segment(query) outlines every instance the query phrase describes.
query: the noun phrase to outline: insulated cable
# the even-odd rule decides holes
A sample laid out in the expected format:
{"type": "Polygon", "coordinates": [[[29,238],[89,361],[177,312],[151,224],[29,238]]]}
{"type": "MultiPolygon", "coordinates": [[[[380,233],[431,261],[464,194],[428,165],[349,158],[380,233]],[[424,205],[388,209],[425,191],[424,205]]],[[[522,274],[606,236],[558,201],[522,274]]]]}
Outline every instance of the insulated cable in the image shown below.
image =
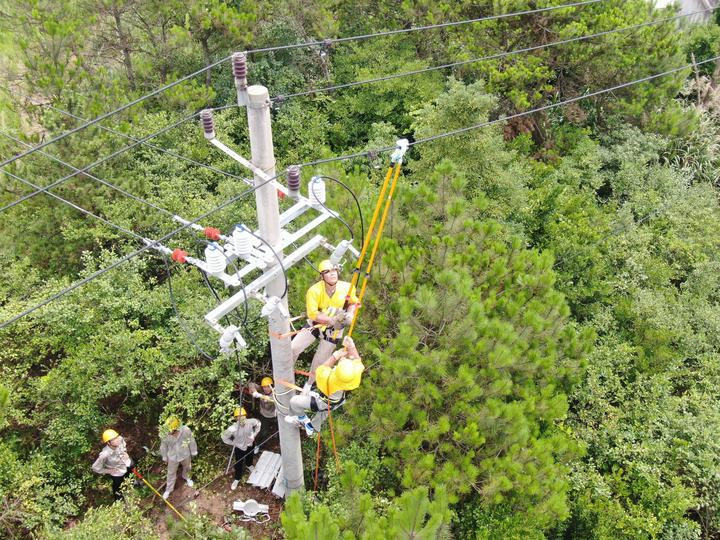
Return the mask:
{"type": "Polygon", "coordinates": [[[596,33],[590,35],[580,36],[543,44],[461,61],[455,62],[384,76],[341,84],[310,90],[295,93],[278,95],[270,99],[274,102],[283,102],[288,99],[330,92],[335,90],[342,89],[400,78],[408,76],[412,76],[435,71],[485,61],[498,59],[514,55],[571,43],[583,41],[598,37],[659,24],[716,10],[716,7],[678,15],[596,33]]]}
{"type": "Polygon", "coordinates": [[[338,214],[330,209],[321,201],[319,199],[312,186],[309,188],[316,202],[322,206],[325,211],[335,219],[339,221],[347,228],[349,232],[351,237],[351,241],[355,240],[354,239],[354,233],[352,229],[348,223],[338,214]]]}
{"type": "MultiPolygon", "coordinates": [[[[233,179],[242,181],[248,184],[253,182],[250,180],[213,166],[198,161],[183,155],[153,144],[146,142],[141,142],[142,145],[157,151],[187,162],[198,167],[226,176],[233,179]]],[[[97,126],[102,130],[107,132],[124,138],[134,142],[138,142],[137,138],[114,129],[103,126],[97,126]]],[[[44,106],[68,117],[82,121],[87,122],[88,120],[69,112],[49,104],[44,105],[44,106]]]]}
{"type": "Polygon", "coordinates": [[[214,357],[212,356],[199,346],[194,336],[186,326],[184,319],[180,313],[177,305],[173,291],[171,269],[166,256],[163,252],[161,255],[167,274],[167,281],[170,300],[179,325],[194,347],[199,353],[210,361],[214,360],[214,357]]]}
{"type": "MultiPolygon", "coordinates": [[[[85,170],[81,170],[57,157],[42,150],[38,150],[40,154],[62,165],[75,171],[74,175],[82,172],[87,176],[92,179],[132,199],[169,216],[174,217],[173,213],[159,206],[129,192],[126,190],[112,183],[90,173],[85,170]]],[[[1,130],[0,134],[20,144],[31,147],[31,145],[1,130]]],[[[53,184],[44,188],[37,186],[38,190],[49,194],[48,190],[53,188],[53,184]]],[[[37,192],[27,195],[28,198],[34,196],[37,192]]]]}
{"type": "MultiPolygon", "coordinates": [[[[33,306],[14,316],[0,324],[0,330],[29,314],[91,281],[160,243],[172,237],[201,220],[223,209],[258,189],[268,183],[278,179],[280,173],[239,194],[234,196],[186,224],[141,248],[124,256],[108,266],[95,272],[79,281],[65,288],[33,306]]],[[[663,72],[566,100],[489,121],[410,142],[409,146],[413,146],[448,137],[500,123],[510,119],[520,117],[555,108],[648,81],[718,60],[720,56],[716,56],[705,60],[686,65],[663,72]]],[[[341,156],[317,160],[298,165],[304,167],[347,160],[366,156],[368,152],[362,152],[341,156]]],[[[374,150],[378,153],[394,150],[394,146],[374,150]]]]}
{"type": "MultiPolygon", "coordinates": [[[[586,0],[560,5],[502,14],[465,20],[375,33],[341,38],[264,48],[246,51],[247,54],[291,49],[360,40],[399,34],[461,25],[507,18],[581,6],[597,3],[604,0],[586,0]]],[[[207,71],[231,59],[233,56],[228,56],[177,80],[167,84],[149,93],[67,131],[45,141],[28,150],[0,162],[1,168],[17,160],[95,124],[163,92],[181,83],[207,71]]]]}
{"type": "MultiPolygon", "coordinates": [[[[200,115],[200,110],[153,133],[139,139],[135,142],[120,149],[94,162],[79,169],[72,173],[53,182],[47,186],[45,186],[45,190],[53,188],[81,173],[85,173],[89,170],[114,158],[126,152],[151,139],[161,135],[171,130],[180,125],[193,119],[200,115]]],[[[39,194],[43,190],[39,190],[21,197],[13,202],[7,204],[0,208],[0,213],[26,200],[39,194]]],[[[221,110],[237,106],[231,105],[218,108],[212,110],[221,110]]],[[[34,151],[39,151],[40,149],[37,145],[34,151]]]]}

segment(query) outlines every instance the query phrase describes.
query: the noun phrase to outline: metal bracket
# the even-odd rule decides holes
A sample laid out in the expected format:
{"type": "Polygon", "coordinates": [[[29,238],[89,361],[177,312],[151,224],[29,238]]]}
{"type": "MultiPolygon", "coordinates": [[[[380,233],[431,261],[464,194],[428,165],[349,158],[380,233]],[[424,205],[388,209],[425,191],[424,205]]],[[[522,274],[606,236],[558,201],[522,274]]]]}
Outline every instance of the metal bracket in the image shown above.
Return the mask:
{"type": "Polygon", "coordinates": [[[275,296],[272,296],[266,300],[266,302],[261,311],[261,315],[265,317],[269,317],[276,311],[278,311],[282,317],[289,320],[290,316],[289,311],[285,307],[280,298],[275,296]]]}
{"type": "Polygon", "coordinates": [[[396,143],[396,147],[395,151],[391,154],[391,162],[396,163],[401,162],[403,158],[409,147],[409,143],[408,139],[399,139],[396,143]]]}

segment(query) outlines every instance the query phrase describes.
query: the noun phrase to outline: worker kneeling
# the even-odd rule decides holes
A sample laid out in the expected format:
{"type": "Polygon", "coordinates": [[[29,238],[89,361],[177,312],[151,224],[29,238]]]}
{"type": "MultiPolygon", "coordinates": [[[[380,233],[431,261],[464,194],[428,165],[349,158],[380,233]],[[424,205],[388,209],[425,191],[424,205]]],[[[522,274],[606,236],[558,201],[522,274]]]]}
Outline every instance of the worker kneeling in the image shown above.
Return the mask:
{"type": "Polygon", "coordinates": [[[364,366],[351,337],[345,337],[343,341],[343,348],[333,353],[322,365],[318,366],[316,373],[316,387],[323,395],[311,390],[307,395],[302,394],[292,397],[289,404],[291,416],[286,416],[285,421],[303,426],[308,436],[320,431],[322,424],[330,412],[343,404],[346,391],[355,389],[359,386],[364,366]],[[316,413],[311,420],[305,415],[306,411],[311,411],[316,413]]]}

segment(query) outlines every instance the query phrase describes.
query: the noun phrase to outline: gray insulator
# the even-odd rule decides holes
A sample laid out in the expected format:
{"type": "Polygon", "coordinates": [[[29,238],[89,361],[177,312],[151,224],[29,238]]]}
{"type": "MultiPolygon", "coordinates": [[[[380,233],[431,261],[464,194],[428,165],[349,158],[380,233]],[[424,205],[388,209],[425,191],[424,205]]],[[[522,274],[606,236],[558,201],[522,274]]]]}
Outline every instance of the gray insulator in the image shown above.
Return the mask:
{"type": "Polygon", "coordinates": [[[213,113],[211,109],[206,109],[201,111],[200,116],[205,138],[211,140],[215,138],[214,125],[213,117],[213,113]]]}
{"type": "Polygon", "coordinates": [[[287,168],[287,181],[288,195],[292,198],[296,200],[299,198],[300,182],[301,184],[300,175],[300,167],[294,165],[287,168]]]}

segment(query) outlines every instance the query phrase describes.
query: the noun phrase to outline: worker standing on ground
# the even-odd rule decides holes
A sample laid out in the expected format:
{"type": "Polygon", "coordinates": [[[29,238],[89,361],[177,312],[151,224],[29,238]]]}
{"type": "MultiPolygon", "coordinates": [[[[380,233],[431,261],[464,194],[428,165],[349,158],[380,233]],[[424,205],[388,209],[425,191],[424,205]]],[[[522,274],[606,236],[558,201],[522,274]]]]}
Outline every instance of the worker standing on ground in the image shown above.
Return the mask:
{"type": "Polygon", "coordinates": [[[180,420],[174,416],[170,416],[165,423],[168,432],[161,438],[160,453],[163,460],[167,465],[167,477],[166,488],[162,498],[167,499],[174,489],[176,480],[178,466],[182,464],[182,476],[188,487],[193,487],[194,483],[190,477],[191,465],[191,457],[196,457],[198,452],[196,442],[192,432],[187,426],[181,424],[180,420]]]}
{"type": "Polygon", "coordinates": [[[265,418],[271,419],[276,417],[276,411],[275,400],[273,396],[273,378],[266,376],[261,379],[260,385],[253,383],[248,383],[248,389],[253,397],[259,400],[259,413],[265,418]]]}
{"type": "Polygon", "coordinates": [[[351,324],[355,310],[359,301],[354,287],[348,282],[339,280],[339,267],[328,260],[323,260],[319,265],[320,280],[309,288],[306,294],[306,313],[308,320],[307,325],[296,334],[292,341],[292,355],[294,364],[300,354],[312,344],[316,339],[321,339],[309,370],[311,374],[306,384],[306,391],[315,380],[315,369],[331,355],[342,336],[342,329],[351,324]]]}
{"type": "Polygon", "coordinates": [[[244,408],[235,408],[234,415],[236,421],[223,432],[221,438],[224,443],[233,447],[232,459],[234,463],[234,480],[231,485],[231,490],[237,489],[246,465],[251,471],[254,455],[254,446],[255,440],[261,428],[261,422],[253,418],[248,419],[247,414],[244,408]]]}
{"type": "Polygon", "coordinates": [[[303,394],[296,395],[291,398],[289,405],[291,415],[285,417],[285,421],[304,427],[308,437],[320,431],[322,424],[328,416],[328,410],[332,411],[341,405],[345,399],[345,391],[354,389],[359,386],[364,366],[352,339],[348,336],[343,339],[343,348],[331,354],[329,358],[317,368],[316,381],[317,388],[323,395],[311,390],[307,395],[303,394]],[[306,416],[306,411],[312,411],[316,413],[311,420],[306,416]]]}
{"type": "Polygon", "coordinates": [[[116,501],[123,498],[120,488],[124,479],[132,472],[133,462],[127,451],[125,439],[114,429],[106,429],[102,435],[102,441],[106,444],[99,456],[92,466],[92,470],[98,474],[106,474],[112,477],[112,489],[113,495],[116,501]]]}

